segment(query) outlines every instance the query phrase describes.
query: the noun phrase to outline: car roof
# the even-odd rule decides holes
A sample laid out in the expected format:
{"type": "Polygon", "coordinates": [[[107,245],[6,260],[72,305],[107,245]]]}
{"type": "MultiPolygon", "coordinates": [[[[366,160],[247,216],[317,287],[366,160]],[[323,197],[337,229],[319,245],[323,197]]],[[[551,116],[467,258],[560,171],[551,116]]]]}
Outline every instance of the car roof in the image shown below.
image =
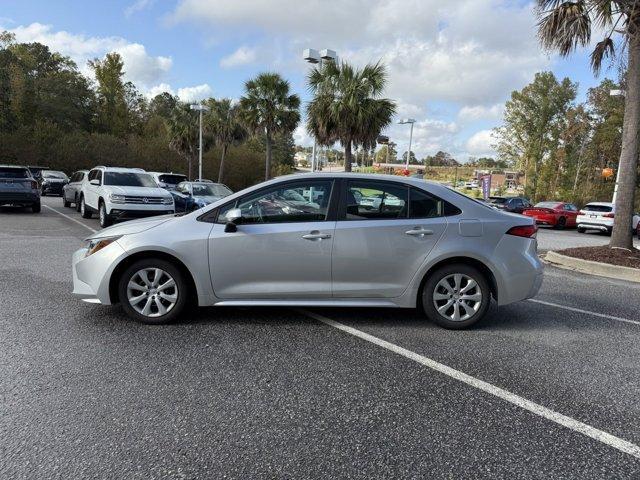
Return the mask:
{"type": "Polygon", "coordinates": [[[28,169],[29,167],[21,165],[20,165],[1,164],[0,163],[0,168],[17,168],[28,169]]]}
{"type": "Polygon", "coordinates": [[[611,202],[589,202],[584,206],[588,205],[603,206],[613,206],[615,205],[611,202]]]}
{"type": "Polygon", "coordinates": [[[145,169],[139,168],[135,168],[115,167],[98,166],[93,168],[94,169],[100,169],[105,171],[114,172],[120,172],[127,173],[131,172],[140,173],[149,173],[144,170],[145,169]]]}

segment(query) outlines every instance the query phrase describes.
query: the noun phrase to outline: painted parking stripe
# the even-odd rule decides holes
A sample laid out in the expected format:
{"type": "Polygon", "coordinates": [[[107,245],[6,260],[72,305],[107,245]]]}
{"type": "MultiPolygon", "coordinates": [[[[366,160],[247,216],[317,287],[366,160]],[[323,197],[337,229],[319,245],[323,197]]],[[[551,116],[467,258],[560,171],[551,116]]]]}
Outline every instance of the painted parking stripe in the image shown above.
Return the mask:
{"type": "Polygon", "coordinates": [[[94,229],[85,224],[80,221],[69,216],[47,205],[42,204],[42,206],[58,214],[87,229],[93,233],[97,232],[98,231],[94,229]]]}
{"type": "Polygon", "coordinates": [[[640,459],[640,446],[632,443],[538,404],[501,388],[419,354],[379,338],[316,313],[300,309],[300,312],[320,322],[388,350],[477,389],[495,396],[532,413],[569,429],[587,436],[604,444],[636,458],[640,459]]]}
{"type": "Polygon", "coordinates": [[[640,321],[633,320],[615,316],[586,310],[578,308],[568,306],[545,301],[540,300],[536,299],[529,299],[528,301],[539,304],[553,307],[575,312],[608,319],[617,321],[636,325],[640,325],[640,321]]]}

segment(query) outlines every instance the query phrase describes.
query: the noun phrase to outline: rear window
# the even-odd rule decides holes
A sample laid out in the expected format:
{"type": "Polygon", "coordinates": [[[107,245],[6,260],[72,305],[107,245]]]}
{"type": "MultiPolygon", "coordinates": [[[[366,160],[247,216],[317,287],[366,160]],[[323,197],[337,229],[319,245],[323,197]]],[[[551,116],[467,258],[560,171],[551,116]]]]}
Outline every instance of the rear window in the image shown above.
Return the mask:
{"type": "Polygon", "coordinates": [[[67,179],[67,177],[65,173],[58,171],[43,171],[42,174],[43,178],[62,179],[67,179]]]}
{"type": "Polygon", "coordinates": [[[30,178],[31,174],[29,170],[25,168],[1,167],[0,168],[0,178],[14,178],[18,179],[23,178],[30,178]]]}
{"type": "Polygon", "coordinates": [[[540,202],[534,205],[537,208],[546,208],[553,209],[557,207],[558,205],[558,203],[554,202],[540,202]]]}
{"type": "Polygon", "coordinates": [[[159,181],[163,183],[175,185],[187,180],[187,177],[183,175],[165,174],[163,175],[159,175],[159,181]]]}
{"type": "Polygon", "coordinates": [[[584,206],[582,210],[586,211],[599,212],[610,212],[613,210],[613,206],[588,204],[584,206]]]}

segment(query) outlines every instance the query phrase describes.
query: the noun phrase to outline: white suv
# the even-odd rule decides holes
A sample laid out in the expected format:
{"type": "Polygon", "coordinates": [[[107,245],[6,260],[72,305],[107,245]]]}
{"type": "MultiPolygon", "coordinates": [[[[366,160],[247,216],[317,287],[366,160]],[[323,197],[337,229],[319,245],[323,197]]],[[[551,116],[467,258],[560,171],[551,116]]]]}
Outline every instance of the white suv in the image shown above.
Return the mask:
{"type": "MultiPolygon", "coordinates": [[[[576,219],[578,232],[583,233],[587,230],[596,230],[611,234],[613,227],[615,215],[615,204],[608,202],[591,202],[584,206],[580,211],[576,219]]],[[[638,225],[640,218],[639,214],[634,214],[632,221],[632,228],[634,231],[638,229],[638,225]]]]}
{"type": "Polygon", "coordinates": [[[83,218],[90,218],[93,213],[98,213],[101,227],[106,228],[116,220],[120,220],[166,214],[170,214],[175,212],[173,197],[167,190],[160,188],[149,174],[141,169],[106,167],[100,166],[91,170],[83,182],[80,193],[80,211],[83,218]]]}

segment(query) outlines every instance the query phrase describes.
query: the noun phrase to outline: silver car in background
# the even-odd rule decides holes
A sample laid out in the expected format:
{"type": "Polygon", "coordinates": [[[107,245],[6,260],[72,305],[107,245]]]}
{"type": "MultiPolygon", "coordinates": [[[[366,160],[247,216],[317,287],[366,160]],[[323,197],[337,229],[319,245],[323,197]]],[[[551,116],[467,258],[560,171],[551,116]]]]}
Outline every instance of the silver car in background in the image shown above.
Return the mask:
{"type": "Polygon", "coordinates": [[[537,254],[536,227],[532,218],[501,212],[441,185],[417,179],[378,175],[328,173],[284,176],[246,189],[185,216],[166,216],[134,221],[99,231],[87,240],[87,245],[73,255],[74,293],[86,301],[105,304],[120,303],[132,318],[155,325],[175,320],[187,306],[225,305],[230,306],[274,305],[281,306],[384,307],[418,308],[440,326],[457,329],[470,326],[484,317],[492,298],[501,306],[535,296],[541,284],[543,268],[537,254]]]}

